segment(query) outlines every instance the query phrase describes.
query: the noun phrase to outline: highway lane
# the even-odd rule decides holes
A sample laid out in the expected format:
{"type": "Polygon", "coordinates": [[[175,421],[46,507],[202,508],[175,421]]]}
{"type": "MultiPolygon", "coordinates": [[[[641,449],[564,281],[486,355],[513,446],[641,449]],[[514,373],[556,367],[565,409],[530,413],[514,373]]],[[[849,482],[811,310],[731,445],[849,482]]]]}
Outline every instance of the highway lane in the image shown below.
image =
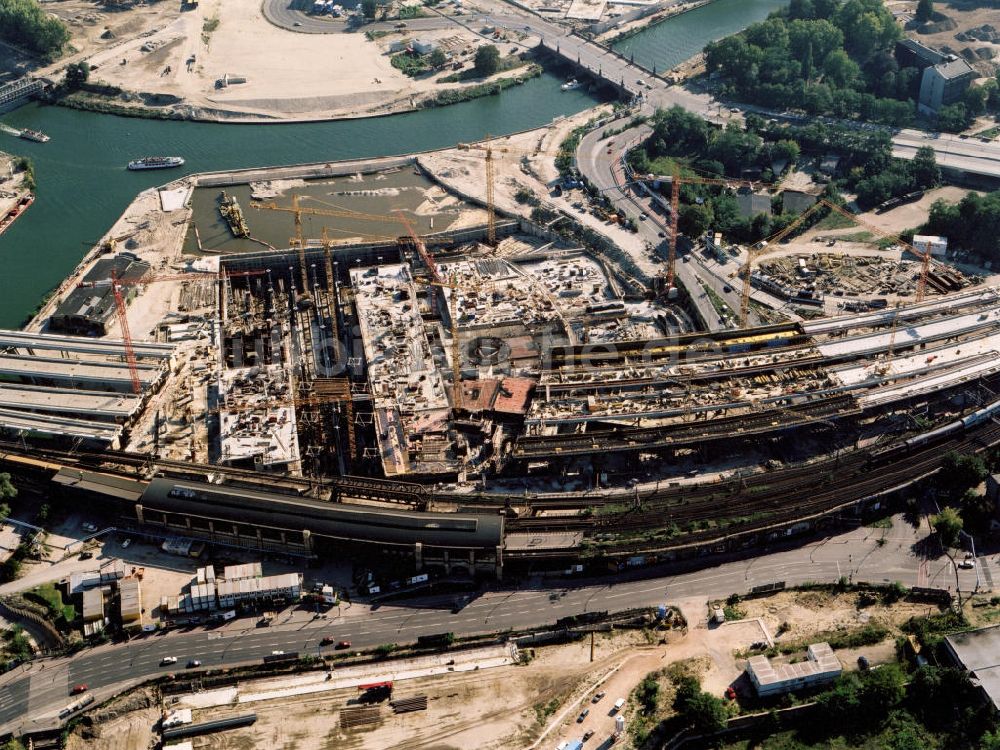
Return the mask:
{"type": "MultiPolygon", "coordinates": [[[[659,247],[668,241],[669,228],[653,208],[651,201],[615,188],[617,184],[612,169],[627,145],[641,142],[652,131],[648,125],[641,125],[609,138],[603,138],[603,133],[623,127],[636,115],[631,113],[625,117],[610,122],[587,133],[581,140],[577,150],[577,167],[604,195],[608,197],[619,211],[636,220],[640,235],[653,247],[659,247]],[[639,216],[644,213],[650,218],[642,222],[639,216]]],[[[675,272],[680,283],[692,293],[692,303],[710,331],[725,329],[708,297],[699,287],[693,270],[680,263],[676,263],[675,272]]],[[[634,257],[634,261],[652,277],[664,271],[663,265],[654,265],[645,257],[634,257]]],[[[660,255],[666,258],[665,247],[660,255]]]]}
{"type": "MultiPolygon", "coordinates": [[[[811,581],[835,581],[841,577],[877,582],[890,581],[955,588],[954,571],[945,558],[925,562],[913,549],[929,533],[925,525],[918,530],[899,521],[891,530],[862,528],[797,548],[763,554],[759,557],[716,565],[694,572],[628,581],[531,581],[521,588],[488,590],[453,614],[453,598],[439,596],[382,606],[354,604],[331,610],[327,619],[310,619],[312,615],[301,610],[284,616],[270,628],[256,628],[246,619],[219,628],[143,635],[127,643],[102,646],[81,652],[72,658],[41,660],[0,677],[0,732],[29,729],[49,724],[69,701],[71,686],[86,682],[99,699],[151,677],[184,671],[188,659],[199,659],[204,669],[255,662],[274,651],[320,654],[320,639],[350,640],[356,649],[413,641],[420,635],[448,632],[464,635],[551,624],[561,617],[593,611],[611,611],[650,606],[692,597],[723,598],[732,593],[744,593],[754,586],[784,580],[790,585],[811,581]],[[178,664],[161,665],[163,656],[177,656],[178,664]]],[[[975,586],[975,571],[959,571],[963,589],[975,586]]],[[[1000,576],[1000,565],[980,557],[980,563],[1000,576]]]]}

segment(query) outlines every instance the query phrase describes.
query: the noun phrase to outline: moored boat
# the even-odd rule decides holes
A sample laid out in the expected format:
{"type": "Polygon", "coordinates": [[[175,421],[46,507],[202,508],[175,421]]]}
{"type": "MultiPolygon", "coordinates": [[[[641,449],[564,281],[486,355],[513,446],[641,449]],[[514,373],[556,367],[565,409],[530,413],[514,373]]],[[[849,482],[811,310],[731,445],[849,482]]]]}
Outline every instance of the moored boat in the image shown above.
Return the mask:
{"type": "Polygon", "coordinates": [[[5,213],[0,219],[0,234],[3,234],[6,230],[34,201],[34,194],[28,193],[20,198],[16,205],[5,213]]]}

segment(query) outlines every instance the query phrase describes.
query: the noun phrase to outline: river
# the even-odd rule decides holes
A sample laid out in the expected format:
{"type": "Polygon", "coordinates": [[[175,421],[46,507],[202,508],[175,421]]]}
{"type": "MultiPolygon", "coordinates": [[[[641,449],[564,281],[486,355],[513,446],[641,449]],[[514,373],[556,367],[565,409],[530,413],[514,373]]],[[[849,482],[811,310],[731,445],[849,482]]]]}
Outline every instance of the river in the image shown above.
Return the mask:
{"type": "MultiPolygon", "coordinates": [[[[0,327],[17,327],[43,296],[70,272],[82,256],[108,229],[139,191],[180,176],[181,172],[127,172],[124,167],[130,159],[146,155],[183,155],[187,161],[183,171],[195,172],[399,154],[442,147],[544,125],[557,116],[576,113],[593,105],[596,101],[581,90],[561,92],[557,77],[546,74],[501,94],[451,106],[379,118],[321,123],[239,125],[134,119],[97,114],[57,107],[28,105],[2,117],[11,126],[36,128],[52,136],[47,144],[30,143],[0,133],[0,149],[31,157],[35,165],[38,195],[34,204],[0,239],[0,257],[4,258],[0,300],[0,327]]],[[[635,50],[637,62],[653,56],[661,70],[696,54],[707,41],[736,31],[785,3],[781,0],[717,0],[709,6],[672,18],[623,43],[622,49],[635,50]]]]}
{"type": "Polygon", "coordinates": [[[635,62],[648,68],[663,71],[674,67],[701,52],[706,43],[736,33],[752,23],[765,19],[771,12],[788,5],[789,0],[715,0],[708,4],[666,20],[617,44],[613,47],[625,56],[634,55],[635,62]]]}

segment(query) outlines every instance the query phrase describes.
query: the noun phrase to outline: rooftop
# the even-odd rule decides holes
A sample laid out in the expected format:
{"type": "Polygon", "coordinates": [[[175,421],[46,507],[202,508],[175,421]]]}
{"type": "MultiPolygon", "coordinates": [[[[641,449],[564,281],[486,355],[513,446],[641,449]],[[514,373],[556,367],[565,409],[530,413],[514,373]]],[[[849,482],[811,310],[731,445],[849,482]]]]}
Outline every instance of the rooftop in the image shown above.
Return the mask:
{"type": "Polygon", "coordinates": [[[997,710],[1000,710],[1000,626],[994,625],[986,628],[946,636],[945,641],[948,649],[960,665],[969,671],[997,710]]]}

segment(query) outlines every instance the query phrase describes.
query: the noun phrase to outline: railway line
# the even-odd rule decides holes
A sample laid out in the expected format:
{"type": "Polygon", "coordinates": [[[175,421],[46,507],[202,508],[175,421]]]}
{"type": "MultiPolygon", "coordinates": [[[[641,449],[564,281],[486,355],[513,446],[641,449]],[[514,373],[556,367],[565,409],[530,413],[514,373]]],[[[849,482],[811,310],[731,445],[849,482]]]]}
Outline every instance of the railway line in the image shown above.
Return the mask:
{"type": "MultiPolygon", "coordinates": [[[[714,542],[724,543],[737,536],[750,536],[836,513],[910,483],[937,470],[945,453],[949,451],[974,452],[1000,443],[1000,424],[988,420],[973,431],[956,435],[942,443],[926,443],[914,451],[904,443],[883,455],[880,460],[869,463],[869,456],[861,456],[868,469],[860,473],[837,473],[817,487],[815,482],[804,482],[797,488],[782,485],[779,499],[772,496],[730,498],[725,500],[726,519],[743,517],[743,522],[692,530],[684,535],[683,541],[672,542],[671,525],[701,521],[718,521],[720,508],[706,504],[695,510],[637,511],[618,516],[612,525],[603,523],[601,518],[581,519],[524,519],[508,522],[508,533],[542,533],[550,531],[590,531],[595,544],[603,545],[607,554],[622,555],[658,552],[714,542]],[[629,540],[641,534],[643,539],[629,540]],[[889,460],[893,454],[899,460],[889,460]]],[[[524,552],[523,556],[540,558],[561,556],[558,550],[537,549],[524,552]]]]}
{"type": "MultiPolygon", "coordinates": [[[[515,457],[522,459],[538,458],[554,455],[576,455],[601,451],[614,451],[677,446],[714,439],[731,439],[853,416],[861,412],[852,396],[840,396],[791,406],[778,410],[773,409],[737,416],[644,428],[639,427],[554,435],[527,436],[520,439],[514,452],[515,457]]],[[[607,422],[624,418],[608,414],[607,422]]]]}

